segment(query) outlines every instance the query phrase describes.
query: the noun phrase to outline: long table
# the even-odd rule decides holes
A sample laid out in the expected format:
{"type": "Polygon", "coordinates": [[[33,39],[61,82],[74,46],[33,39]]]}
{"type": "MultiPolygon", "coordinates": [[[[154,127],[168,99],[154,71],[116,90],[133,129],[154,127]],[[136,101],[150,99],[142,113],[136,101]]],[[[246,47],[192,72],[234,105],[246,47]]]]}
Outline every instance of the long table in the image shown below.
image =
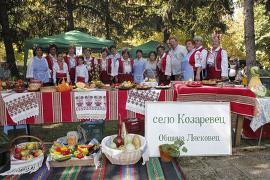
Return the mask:
{"type": "MultiPolygon", "coordinates": [[[[206,86],[193,88],[189,87],[182,83],[176,83],[173,88],[165,90],[161,90],[159,101],[195,101],[230,102],[232,112],[237,114],[237,119],[235,145],[240,145],[241,135],[243,126],[244,116],[252,117],[254,115],[256,107],[256,97],[254,93],[247,88],[225,87],[212,87],[206,86]]],[[[29,118],[18,123],[19,124],[48,124],[55,123],[78,122],[74,108],[74,92],[62,92],[46,93],[36,92],[37,99],[38,99],[40,112],[38,116],[29,118]]],[[[107,102],[106,120],[118,120],[120,116],[121,119],[130,118],[136,118],[141,119],[145,116],[126,110],[126,103],[129,91],[127,90],[107,90],[106,93],[107,102]]],[[[0,95],[0,126],[9,125],[15,125],[15,124],[10,117],[6,109],[4,101],[0,95]]]]}
{"type": "Polygon", "coordinates": [[[200,87],[189,87],[185,84],[181,83],[176,83],[174,86],[177,96],[177,101],[199,101],[222,102],[230,102],[231,112],[237,114],[236,132],[235,139],[235,146],[240,145],[242,129],[243,129],[244,118],[245,116],[249,117],[253,117],[255,113],[256,109],[256,96],[249,88],[229,87],[204,86],[200,87]]]}
{"type": "MultiPolygon", "coordinates": [[[[74,99],[74,92],[49,92],[43,93],[39,92],[35,92],[39,106],[39,115],[35,117],[31,117],[21,121],[17,124],[44,124],[59,123],[76,122],[80,121],[76,116],[75,110],[74,99]]],[[[142,115],[126,110],[126,103],[128,96],[128,90],[106,90],[106,98],[107,103],[106,104],[107,108],[106,115],[106,120],[118,120],[120,116],[122,119],[129,118],[143,118],[143,115],[142,115]]],[[[9,125],[15,125],[8,112],[6,109],[5,104],[1,95],[0,97],[0,126],[9,125]]],[[[165,90],[161,90],[159,101],[171,101],[175,100],[174,89],[169,89],[165,90]]]]}

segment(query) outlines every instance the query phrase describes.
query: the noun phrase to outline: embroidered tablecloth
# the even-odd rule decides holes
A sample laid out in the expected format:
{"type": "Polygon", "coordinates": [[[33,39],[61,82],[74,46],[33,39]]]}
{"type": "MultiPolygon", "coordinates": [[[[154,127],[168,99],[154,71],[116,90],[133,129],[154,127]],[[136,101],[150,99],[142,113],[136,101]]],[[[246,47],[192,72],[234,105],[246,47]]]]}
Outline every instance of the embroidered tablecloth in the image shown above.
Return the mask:
{"type": "Polygon", "coordinates": [[[106,117],[106,91],[88,91],[84,92],[75,92],[74,95],[75,109],[76,115],[79,120],[86,119],[105,119],[106,117]]]}
{"type": "Polygon", "coordinates": [[[251,129],[255,132],[257,129],[266,124],[270,122],[270,98],[258,98],[258,115],[252,118],[250,125],[251,129]]]}
{"type": "MultiPolygon", "coordinates": [[[[16,123],[31,117],[36,116],[39,114],[39,108],[36,95],[35,93],[1,93],[2,99],[4,103],[3,105],[4,105],[11,119],[16,123]]],[[[5,114],[7,112],[0,111],[1,114],[5,114]]]]}
{"type": "Polygon", "coordinates": [[[138,90],[134,89],[129,91],[128,98],[126,102],[126,109],[136,113],[143,114],[144,116],[145,112],[145,102],[148,101],[158,101],[160,94],[161,91],[159,90],[138,90]]]}
{"type": "Polygon", "coordinates": [[[174,84],[174,85],[177,95],[177,101],[201,101],[208,102],[206,101],[215,102],[230,102],[231,110],[231,112],[241,115],[252,117],[254,116],[257,103],[256,96],[251,90],[247,88],[233,87],[217,87],[211,86],[193,87],[189,87],[184,84],[178,83],[174,84]]]}
{"type": "MultiPolygon", "coordinates": [[[[62,123],[75,122],[82,121],[76,117],[75,105],[74,92],[46,92],[48,93],[35,92],[36,97],[39,108],[39,112],[37,116],[31,117],[24,120],[18,122],[18,124],[41,124],[62,123]]],[[[144,117],[143,115],[130,111],[126,109],[126,103],[128,96],[128,90],[106,90],[106,120],[118,120],[120,115],[122,119],[129,118],[134,118],[143,119],[144,117]]],[[[5,104],[3,100],[2,96],[0,96],[0,126],[7,125],[15,125],[7,111],[5,104]]],[[[160,95],[158,101],[175,101],[175,94],[173,89],[168,89],[166,90],[161,90],[160,95]]]]}

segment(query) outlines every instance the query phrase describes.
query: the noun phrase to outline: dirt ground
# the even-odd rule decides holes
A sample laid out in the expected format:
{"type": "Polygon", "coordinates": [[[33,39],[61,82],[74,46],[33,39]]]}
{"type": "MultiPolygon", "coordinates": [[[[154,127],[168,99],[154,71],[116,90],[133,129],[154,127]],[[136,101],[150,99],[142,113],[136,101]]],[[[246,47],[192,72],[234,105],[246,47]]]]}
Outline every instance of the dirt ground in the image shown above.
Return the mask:
{"type": "MultiPolygon", "coordinates": [[[[232,156],[218,157],[181,157],[182,169],[187,179],[196,180],[207,180],[226,179],[230,180],[234,179],[241,180],[248,180],[254,179],[258,180],[265,179],[265,180],[270,179],[270,149],[268,144],[270,144],[270,140],[263,140],[262,145],[268,146],[262,150],[257,149],[250,151],[238,150],[234,152],[232,156]]],[[[67,132],[73,130],[77,130],[78,123],[69,123],[67,124],[42,125],[32,125],[30,129],[31,129],[31,135],[37,136],[46,142],[52,142],[58,138],[66,135],[67,132]]],[[[109,122],[105,123],[105,127],[104,136],[115,134],[117,131],[117,123],[109,122]]],[[[257,140],[243,140],[241,146],[241,147],[245,147],[250,146],[257,145],[257,140]]],[[[24,130],[18,130],[15,132],[10,131],[10,136],[11,138],[18,135],[26,133],[24,130]]],[[[3,129],[0,127],[0,131],[3,129]]]]}

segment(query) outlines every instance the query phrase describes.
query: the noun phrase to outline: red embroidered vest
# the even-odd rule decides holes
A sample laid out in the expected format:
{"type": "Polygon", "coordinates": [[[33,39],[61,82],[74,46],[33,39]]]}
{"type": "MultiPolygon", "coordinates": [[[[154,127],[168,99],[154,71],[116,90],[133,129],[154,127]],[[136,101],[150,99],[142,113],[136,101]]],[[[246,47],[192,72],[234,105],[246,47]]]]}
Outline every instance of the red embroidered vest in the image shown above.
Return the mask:
{"type": "MultiPolygon", "coordinates": [[[[67,55],[66,57],[65,55],[64,60],[65,61],[67,65],[69,70],[70,70],[70,59],[67,55]]],[[[75,56],[75,66],[78,66],[79,57],[77,56],[75,56]]]]}
{"type": "Polygon", "coordinates": [[[161,59],[161,68],[162,72],[165,72],[166,68],[166,65],[167,55],[165,52],[165,56],[161,59]]]}
{"type": "MultiPolygon", "coordinates": [[[[124,72],[124,61],[121,60],[123,59],[119,60],[119,67],[118,72],[119,74],[123,74],[124,72]]],[[[131,71],[132,73],[133,71],[134,60],[132,59],[130,59],[131,71]]]]}
{"type": "MultiPolygon", "coordinates": [[[[110,76],[112,69],[112,60],[110,57],[107,62],[107,72],[110,76]]],[[[120,63],[121,59],[119,58],[117,59],[119,63],[119,65],[120,67],[120,63]]]]}
{"type": "Polygon", "coordinates": [[[46,58],[48,65],[49,69],[52,70],[53,70],[53,60],[50,55],[48,55],[44,58],[46,58]]]}
{"type": "Polygon", "coordinates": [[[189,58],[189,62],[190,64],[193,68],[194,71],[196,69],[195,64],[195,56],[196,52],[199,52],[197,51],[202,52],[202,50],[204,50],[203,46],[202,48],[198,49],[193,52],[189,58]]]}

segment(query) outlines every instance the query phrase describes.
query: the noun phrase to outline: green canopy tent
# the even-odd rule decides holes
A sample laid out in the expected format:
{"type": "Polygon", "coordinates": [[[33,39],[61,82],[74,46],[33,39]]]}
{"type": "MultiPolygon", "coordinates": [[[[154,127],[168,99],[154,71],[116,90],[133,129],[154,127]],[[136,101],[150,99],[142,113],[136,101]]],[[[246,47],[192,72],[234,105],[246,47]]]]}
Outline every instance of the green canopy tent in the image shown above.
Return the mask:
{"type": "Polygon", "coordinates": [[[115,43],[111,40],[108,40],[96,37],[89,35],[89,34],[74,30],[57,35],[40,38],[35,38],[30,40],[26,40],[24,43],[24,72],[26,72],[26,68],[28,56],[28,52],[34,45],[38,45],[44,48],[48,48],[48,45],[53,43],[54,44],[59,48],[67,48],[72,44],[76,46],[82,47],[85,48],[90,48],[95,51],[105,47],[109,47],[115,43]]]}
{"type": "Polygon", "coordinates": [[[136,52],[139,48],[140,49],[143,51],[143,57],[148,57],[148,54],[152,51],[156,51],[156,48],[161,44],[160,42],[151,40],[152,41],[149,41],[145,43],[135,47],[130,50],[130,53],[133,58],[136,58],[136,52]]]}

